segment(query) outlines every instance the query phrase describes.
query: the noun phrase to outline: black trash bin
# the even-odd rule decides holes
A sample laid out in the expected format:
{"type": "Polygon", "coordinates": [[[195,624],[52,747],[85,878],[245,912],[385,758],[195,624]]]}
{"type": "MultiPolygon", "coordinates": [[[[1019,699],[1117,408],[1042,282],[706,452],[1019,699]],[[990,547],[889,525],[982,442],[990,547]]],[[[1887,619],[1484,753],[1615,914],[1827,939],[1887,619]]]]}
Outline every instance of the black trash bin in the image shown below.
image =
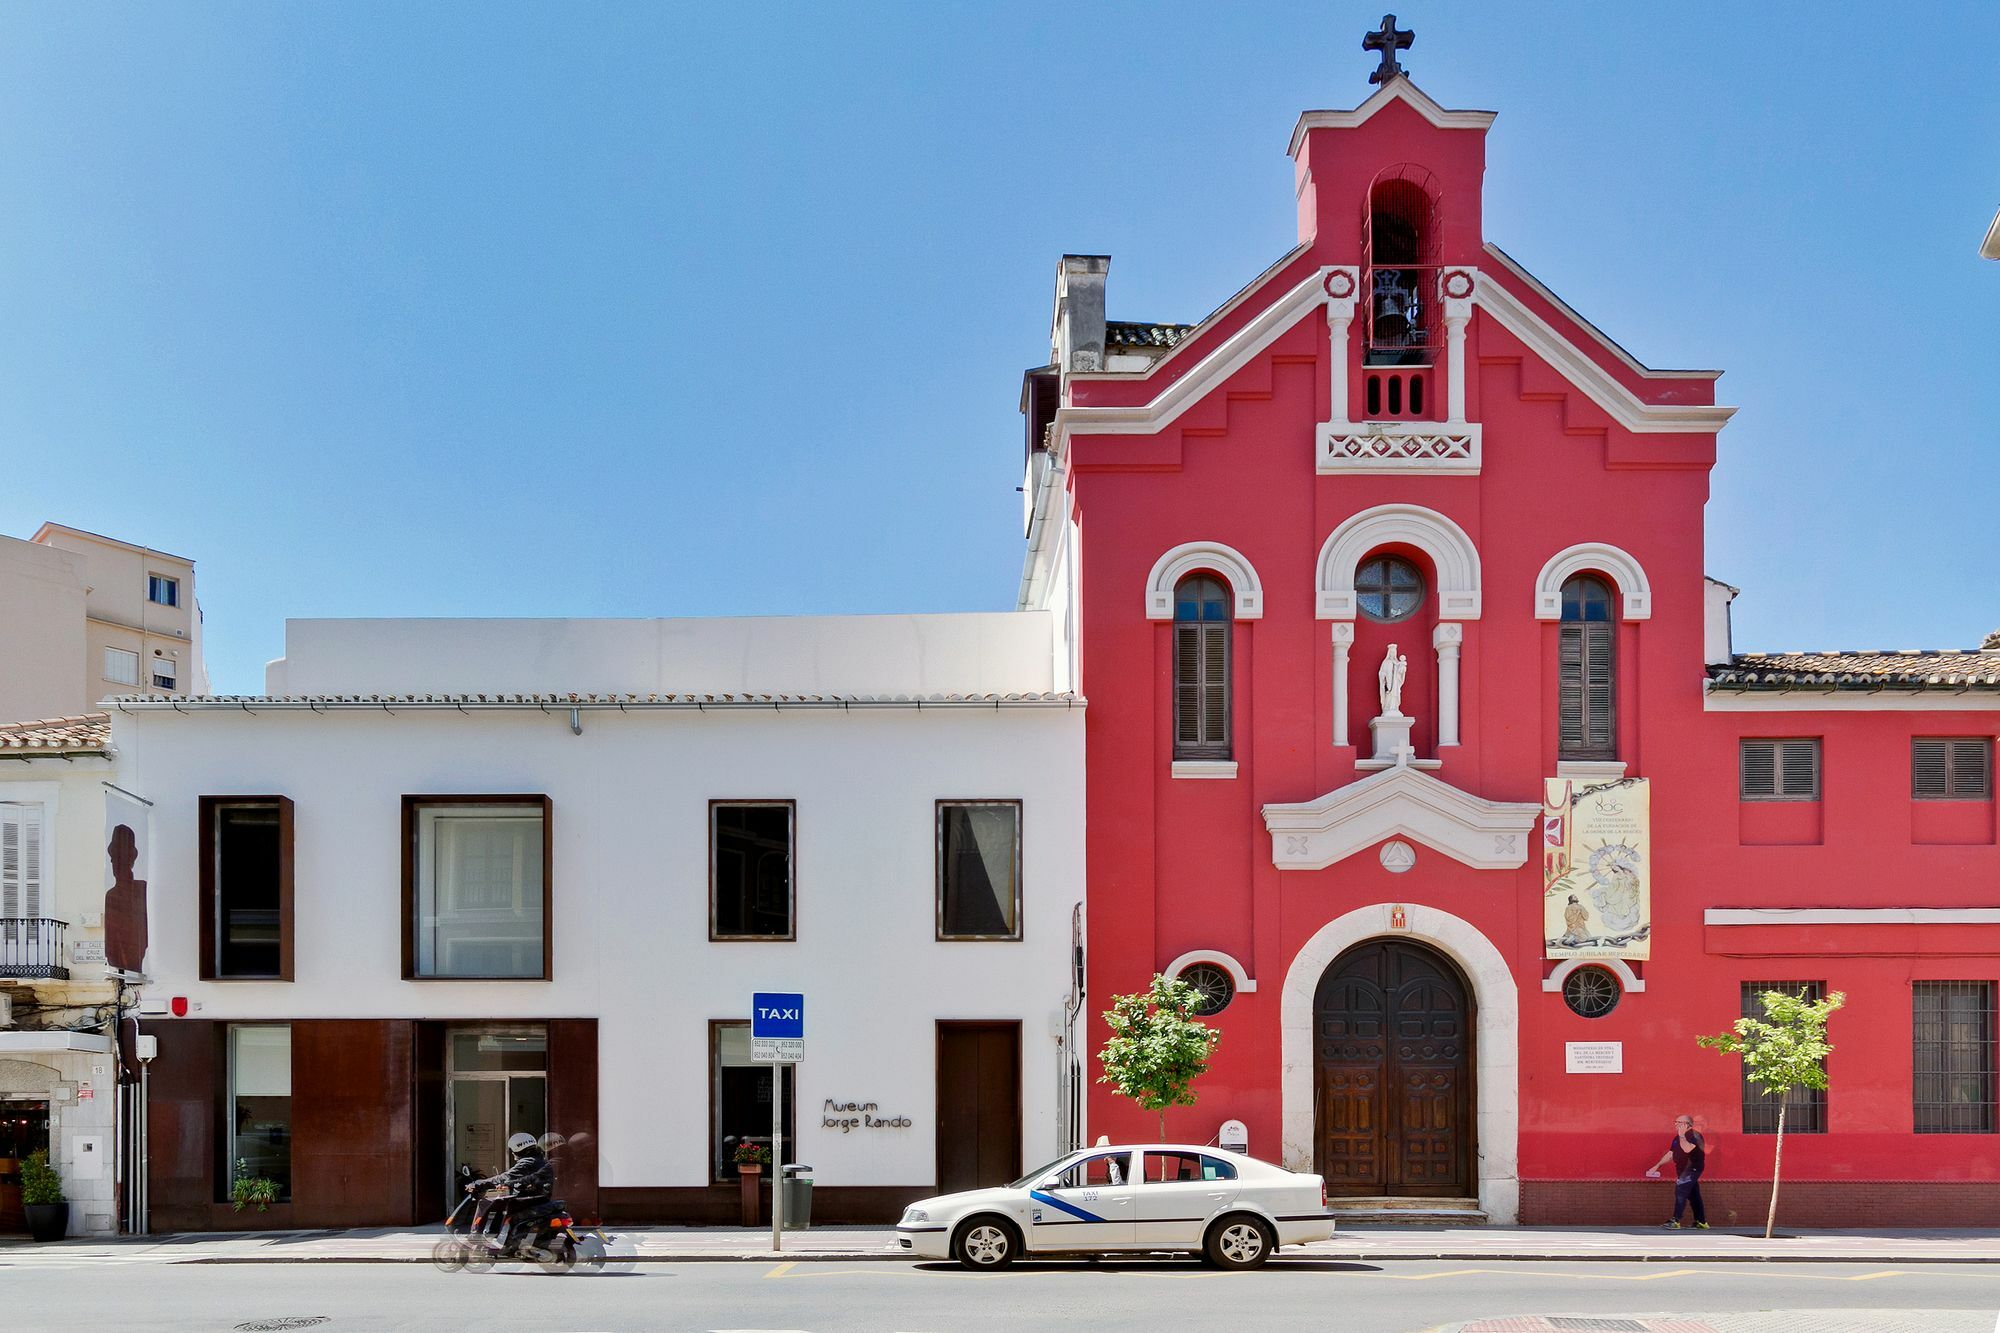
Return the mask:
{"type": "Polygon", "coordinates": [[[810,1165],[788,1164],[783,1169],[781,1187],[784,1191],[783,1202],[784,1211],[783,1229],[788,1231],[808,1229],[810,1225],[813,1184],[810,1165]]]}

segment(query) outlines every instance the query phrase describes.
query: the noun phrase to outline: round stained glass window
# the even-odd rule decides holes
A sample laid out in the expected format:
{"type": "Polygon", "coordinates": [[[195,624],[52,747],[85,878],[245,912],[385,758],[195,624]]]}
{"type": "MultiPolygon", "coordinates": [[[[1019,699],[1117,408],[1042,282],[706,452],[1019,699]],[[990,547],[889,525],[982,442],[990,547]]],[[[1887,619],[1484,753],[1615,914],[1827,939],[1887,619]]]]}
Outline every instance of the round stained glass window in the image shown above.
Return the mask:
{"type": "Polygon", "coordinates": [[[1355,583],[1359,613],[1371,621],[1390,623],[1406,620],[1423,604],[1424,582],[1421,572],[1410,561],[1394,556],[1378,556],[1363,562],[1356,573],[1355,583]]]}
{"type": "Polygon", "coordinates": [[[1227,970],[1214,963],[1198,962],[1183,970],[1178,979],[1194,989],[1197,996],[1196,1015],[1203,1017],[1212,1016],[1227,1007],[1235,992],[1234,982],[1227,970]]]}
{"type": "Polygon", "coordinates": [[[1564,982],[1563,993],[1565,1002],[1572,1012],[1582,1017],[1591,1019],[1604,1017],[1615,1009],[1622,995],[1618,980],[1608,969],[1597,966],[1582,966],[1571,972],[1564,982]]]}

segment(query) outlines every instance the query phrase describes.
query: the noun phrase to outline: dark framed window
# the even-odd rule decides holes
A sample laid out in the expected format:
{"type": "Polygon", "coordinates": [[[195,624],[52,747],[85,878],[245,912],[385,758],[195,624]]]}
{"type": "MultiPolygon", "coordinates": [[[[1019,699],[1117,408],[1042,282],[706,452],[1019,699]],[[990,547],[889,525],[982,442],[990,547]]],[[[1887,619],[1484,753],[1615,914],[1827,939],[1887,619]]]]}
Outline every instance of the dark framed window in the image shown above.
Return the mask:
{"type": "Polygon", "coordinates": [[[1230,591],[1219,579],[1197,574],[1182,580],[1175,590],[1174,618],[1173,757],[1182,760],[1225,760],[1231,757],[1231,637],[1233,604],[1230,591]]]}
{"type": "Polygon", "coordinates": [[[939,800],[936,804],[937,939],[944,940],[1018,940],[1022,938],[1021,905],[1022,804],[1019,800],[939,800]]]}
{"type": "Polygon", "coordinates": [[[151,602],[162,606],[175,607],[179,606],[179,580],[173,577],[155,574],[148,574],[148,597],[151,602]]]}
{"type": "Polygon", "coordinates": [[[1235,994],[1234,980],[1228,971],[1218,964],[1210,962],[1196,962],[1184,969],[1177,978],[1191,987],[1197,995],[1196,1014],[1202,1017],[1210,1017],[1220,1012],[1228,1006],[1235,994]]]}
{"type": "Polygon", "coordinates": [[[1912,798],[1918,800],[1986,800],[1992,797],[1992,743],[1988,737],[1915,737],[1911,743],[1911,766],[1912,798]]]}
{"type": "Polygon", "coordinates": [[[1423,604],[1425,588],[1422,572],[1411,562],[1398,556],[1374,556],[1364,561],[1356,570],[1355,585],[1358,612],[1366,619],[1382,623],[1394,623],[1409,619],[1423,604]]]}
{"type": "Polygon", "coordinates": [[[1587,965],[1575,969],[1565,978],[1562,992],[1566,1006],[1578,1016],[1589,1019],[1605,1018],[1616,1008],[1622,996],[1622,988],[1616,976],[1607,967],[1587,965]]]}
{"type": "Polygon", "coordinates": [[[256,979],[293,980],[293,805],[286,796],[203,796],[199,798],[200,977],[205,980],[256,979]]]}
{"type": "Polygon", "coordinates": [[[407,979],[547,980],[551,977],[552,802],[542,794],[405,796],[402,803],[403,976],[407,979]]]}
{"type": "MultiPolygon", "coordinates": [[[[1796,1088],[1782,1098],[1764,1091],[1751,1081],[1746,1067],[1741,1079],[1743,1133],[1748,1134],[1775,1134],[1781,1100],[1785,1109],[1786,1133],[1827,1133],[1827,1093],[1825,1089],[1796,1088]]],[[[1745,981],[1740,983],[1740,1016],[1767,1019],[1761,996],[1768,991],[1782,991],[1813,1003],[1825,998],[1827,987],[1824,981],[1745,981]]]]}
{"type": "Polygon", "coordinates": [[[1582,575],[1563,584],[1559,630],[1558,688],[1559,758],[1580,760],[1613,760],[1617,758],[1616,687],[1616,625],[1610,588],[1600,580],[1582,575]]]}
{"type": "Polygon", "coordinates": [[[1786,738],[1782,739],[1744,739],[1739,742],[1740,799],[1744,801],[1817,801],[1821,799],[1822,781],[1821,742],[1819,738],[1786,738]]]}
{"type": "Polygon", "coordinates": [[[289,1024],[232,1024],[227,1026],[227,1097],[222,1128],[226,1145],[226,1168],[218,1194],[228,1200],[231,1186],[237,1179],[267,1179],[277,1183],[279,1202],[291,1198],[292,1090],[292,1033],[289,1024]]]}
{"type": "Polygon", "coordinates": [[[1916,1133],[1994,1133],[1996,1129],[1996,983],[1991,981],[1952,980],[1913,982],[1913,1126],[1916,1133]]]}
{"type": "MultiPolygon", "coordinates": [[[[747,1021],[711,1020],[709,1024],[710,1105],[710,1164],[713,1183],[733,1182],[741,1178],[734,1154],[744,1144],[770,1149],[773,1124],[772,1106],[773,1064],[752,1061],[750,1027],[747,1021]]],[[[783,1155],[785,1162],[796,1161],[796,1071],[785,1079],[783,1093],[783,1155]]],[[[777,1178],[777,1161],[764,1169],[767,1177],[777,1178]]]]}
{"type": "Polygon", "coordinates": [[[790,940],[796,938],[794,917],[795,803],[789,800],[710,801],[710,939],[715,940],[790,940]]]}

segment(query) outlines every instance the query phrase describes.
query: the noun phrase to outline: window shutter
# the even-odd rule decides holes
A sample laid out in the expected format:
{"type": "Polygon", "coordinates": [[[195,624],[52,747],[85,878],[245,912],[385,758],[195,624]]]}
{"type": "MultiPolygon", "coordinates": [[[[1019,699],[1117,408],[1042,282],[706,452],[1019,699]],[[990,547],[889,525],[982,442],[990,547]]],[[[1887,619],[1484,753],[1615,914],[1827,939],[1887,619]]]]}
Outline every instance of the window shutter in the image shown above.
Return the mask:
{"type": "Polygon", "coordinates": [[[1741,798],[1746,799],[1765,798],[1777,795],[1776,776],[1776,741],[1744,740],[1740,747],[1741,798]]]}
{"type": "Polygon", "coordinates": [[[1599,622],[1565,622],[1559,633],[1558,694],[1559,754],[1569,758],[1612,758],[1616,755],[1614,624],[1599,622]]]}
{"type": "Polygon", "coordinates": [[[1914,738],[1912,742],[1912,796],[1918,799],[1942,799],[1948,794],[1947,771],[1947,741],[1940,738],[1914,738]]]}
{"type": "Polygon", "coordinates": [[[1991,745],[1985,737],[1954,738],[1946,743],[1951,771],[1950,796],[1966,799],[1986,798],[1991,795],[1991,745]]]}
{"type": "Polygon", "coordinates": [[[42,916],[42,811],[39,805],[0,804],[0,918],[32,918],[42,916]]]}
{"type": "Polygon", "coordinates": [[[1201,710],[1202,714],[1202,745],[1226,754],[1229,745],[1228,622],[1202,624],[1203,641],[1201,710]]]}
{"type": "Polygon", "coordinates": [[[1819,742],[1814,739],[1787,740],[1778,746],[1780,767],[1780,794],[1787,798],[1808,800],[1817,798],[1819,791],[1819,742]]]}
{"type": "Polygon", "coordinates": [[[1563,624],[1560,631],[1558,712],[1559,716],[1559,752],[1566,755],[1574,754],[1583,747],[1585,706],[1584,697],[1584,624],[1563,624]]]}
{"type": "Polygon", "coordinates": [[[1177,622],[1175,626],[1175,688],[1174,692],[1175,728],[1174,738],[1177,751],[1200,744],[1200,689],[1201,625],[1193,622],[1177,622]]]}

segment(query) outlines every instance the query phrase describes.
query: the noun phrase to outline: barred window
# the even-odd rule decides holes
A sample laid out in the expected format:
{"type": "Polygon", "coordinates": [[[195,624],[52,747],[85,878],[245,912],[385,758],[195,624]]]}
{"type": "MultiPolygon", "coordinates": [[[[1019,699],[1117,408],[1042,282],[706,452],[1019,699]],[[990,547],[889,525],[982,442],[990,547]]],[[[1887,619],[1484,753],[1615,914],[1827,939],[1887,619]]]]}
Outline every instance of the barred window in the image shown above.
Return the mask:
{"type": "Polygon", "coordinates": [[[1821,799],[1821,744],[1819,738],[1789,738],[1785,739],[1743,739],[1739,748],[1740,798],[1745,801],[1816,801],[1821,799]]]}
{"type": "MultiPolygon", "coordinates": [[[[1752,1081],[1746,1064],[1742,1079],[1742,1118],[1744,1134],[1776,1134],[1780,1102],[1784,1107],[1786,1133],[1827,1133],[1827,1092],[1823,1089],[1795,1088],[1783,1097],[1765,1091],[1752,1081]]],[[[1739,1013],[1745,1018],[1768,1019],[1761,997],[1768,991],[1782,991],[1812,1003],[1824,999],[1828,988],[1824,981],[1755,981],[1741,982],[1739,1013]]]]}
{"type": "Polygon", "coordinates": [[[1185,760],[1228,760],[1231,756],[1230,712],[1231,708],[1230,666],[1231,598],[1229,590],[1216,578],[1199,575],[1182,580],[1175,591],[1174,628],[1174,758],[1185,760]]]}
{"type": "Polygon", "coordinates": [[[1911,760],[1912,797],[1917,800],[1985,800],[1991,798],[1991,740],[1985,737],[1918,737],[1912,739],[1911,760]]]}
{"type": "Polygon", "coordinates": [[[1996,1129],[1996,983],[1987,981],[1918,981],[1913,984],[1914,1131],[1918,1133],[1993,1133],[1996,1129]]]}

